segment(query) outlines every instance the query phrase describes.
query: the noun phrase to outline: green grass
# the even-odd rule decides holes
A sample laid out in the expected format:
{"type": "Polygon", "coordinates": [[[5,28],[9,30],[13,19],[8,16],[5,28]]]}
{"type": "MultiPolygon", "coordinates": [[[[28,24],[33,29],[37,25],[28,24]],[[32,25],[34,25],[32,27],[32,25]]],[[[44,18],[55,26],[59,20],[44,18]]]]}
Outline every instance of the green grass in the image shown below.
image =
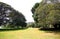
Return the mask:
{"type": "Polygon", "coordinates": [[[48,32],[46,31],[38,30],[38,28],[27,28],[29,29],[22,30],[18,30],[14,31],[16,30],[12,31],[0,31],[0,39],[60,39],[60,32],[48,32]]]}

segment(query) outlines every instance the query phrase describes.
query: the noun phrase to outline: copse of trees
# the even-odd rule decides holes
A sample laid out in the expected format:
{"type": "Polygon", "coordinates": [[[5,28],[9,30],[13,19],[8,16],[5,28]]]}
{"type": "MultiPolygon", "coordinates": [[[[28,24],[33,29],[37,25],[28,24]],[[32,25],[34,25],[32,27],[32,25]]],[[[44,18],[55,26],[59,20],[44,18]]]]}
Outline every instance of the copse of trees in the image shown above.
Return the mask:
{"type": "MultiPolygon", "coordinates": [[[[35,7],[35,12],[33,8],[32,9],[33,14],[34,12],[33,17],[35,21],[38,26],[42,26],[48,28],[46,27],[50,27],[50,25],[55,27],[56,28],[60,28],[60,3],[49,0],[46,0],[46,3],[45,0],[43,0],[40,4],[39,2],[39,5],[36,9],[35,7]],[[47,1],[50,1],[51,2],[49,2],[47,1]]],[[[36,4],[35,6],[37,6],[36,4]]],[[[34,7],[34,6],[33,5],[33,7],[34,7]]]]}
{"type": "Polygon", "coordinates": [[[4,25],[4,27],[17,28],[22,27],[26,27],[26,20],[23,14],[20,12],[16,10],[9,5],[5,3],[1,2],[0,3],[0,25],[4,25]]]}

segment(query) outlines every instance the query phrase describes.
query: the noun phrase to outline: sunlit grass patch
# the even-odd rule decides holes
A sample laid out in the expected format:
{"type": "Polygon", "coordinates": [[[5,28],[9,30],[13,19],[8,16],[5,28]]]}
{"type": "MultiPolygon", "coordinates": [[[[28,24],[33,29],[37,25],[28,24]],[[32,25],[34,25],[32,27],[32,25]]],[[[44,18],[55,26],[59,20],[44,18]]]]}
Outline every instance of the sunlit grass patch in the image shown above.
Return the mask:
{"type": "Polygon", "coordinates": [[[0,39],[60,39],[60,33],[52,32],[47,32],[39,30],[37,29],[39,28],[27,28],[29,29],[22,30],[10,31],[6,31],[0,32],[0,39]]]}

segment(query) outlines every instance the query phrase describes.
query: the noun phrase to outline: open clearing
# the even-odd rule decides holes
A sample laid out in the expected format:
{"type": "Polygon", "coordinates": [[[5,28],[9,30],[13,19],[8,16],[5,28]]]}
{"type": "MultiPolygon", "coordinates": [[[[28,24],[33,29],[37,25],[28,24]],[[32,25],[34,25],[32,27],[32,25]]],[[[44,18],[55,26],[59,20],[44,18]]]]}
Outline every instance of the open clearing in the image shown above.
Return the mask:
{"type": "Polygon", "coordinates": [[[8,31],[0,31],[0,39],[60,39],[60,32],[51,32],[47,31],[49,32],[46,31],[38,30],[38,28],[29,28],[24,30],[20,30],[8,31]]]}

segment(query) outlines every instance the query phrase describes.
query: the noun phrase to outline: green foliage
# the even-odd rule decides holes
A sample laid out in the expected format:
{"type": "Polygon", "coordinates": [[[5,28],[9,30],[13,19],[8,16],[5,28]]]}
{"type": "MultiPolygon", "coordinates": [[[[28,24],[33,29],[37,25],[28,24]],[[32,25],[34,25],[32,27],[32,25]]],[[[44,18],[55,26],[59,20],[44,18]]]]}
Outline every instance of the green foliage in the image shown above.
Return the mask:
{"type": "Polygon", "coordinates": [[[37,23],[33,22],[29,22],[28,24],[27,22],[27,27],[38,28],[42,27],[37,23]]]}
{"type": "Polygon", "coordinates": [[[34,15],[35,10],[39,5],[39,3],[36,3],[32,8],[31,10],[34,15]]]}
{"type": "Polygon", "coordinates": [[[16,10],[14,15],[12,12],[9,16],[11,17],[13,22],[10,23],[11,26],[12,24],[18,27],[21,26],[22,27],[26,27],[26,20],[24,16],[20,13],[17,11],[16,10]]]}
{"type": "Polygon", "coordinates": [[[0,2],[0,25],[4,25],[4,27],[12,27],[10,28],[19,27],[17,28],[22,27],[26,27],[26,20],[24,16],[21,12],[17,11],[9,5],[4,3],[0,2]],[[7,26],[7,24],[8,24],[8,25],[7,26]]]}
{"type": "Polygon", "coordinates": [[[37,24],[37,25],[42,26],[46,26],[55,24],[60,22],[60,3],[54,3],[56,4],[52,3],[48,4],[44,4],[41,2],[37,8],[36,8],[34,13],[33,16],[34,19],[37,24]]]}
{"type": "Polygon", "coordinates": [[[27,27],[34,27],[34,23],[32,22],[28,22],[27,25],[27,27]]]}

